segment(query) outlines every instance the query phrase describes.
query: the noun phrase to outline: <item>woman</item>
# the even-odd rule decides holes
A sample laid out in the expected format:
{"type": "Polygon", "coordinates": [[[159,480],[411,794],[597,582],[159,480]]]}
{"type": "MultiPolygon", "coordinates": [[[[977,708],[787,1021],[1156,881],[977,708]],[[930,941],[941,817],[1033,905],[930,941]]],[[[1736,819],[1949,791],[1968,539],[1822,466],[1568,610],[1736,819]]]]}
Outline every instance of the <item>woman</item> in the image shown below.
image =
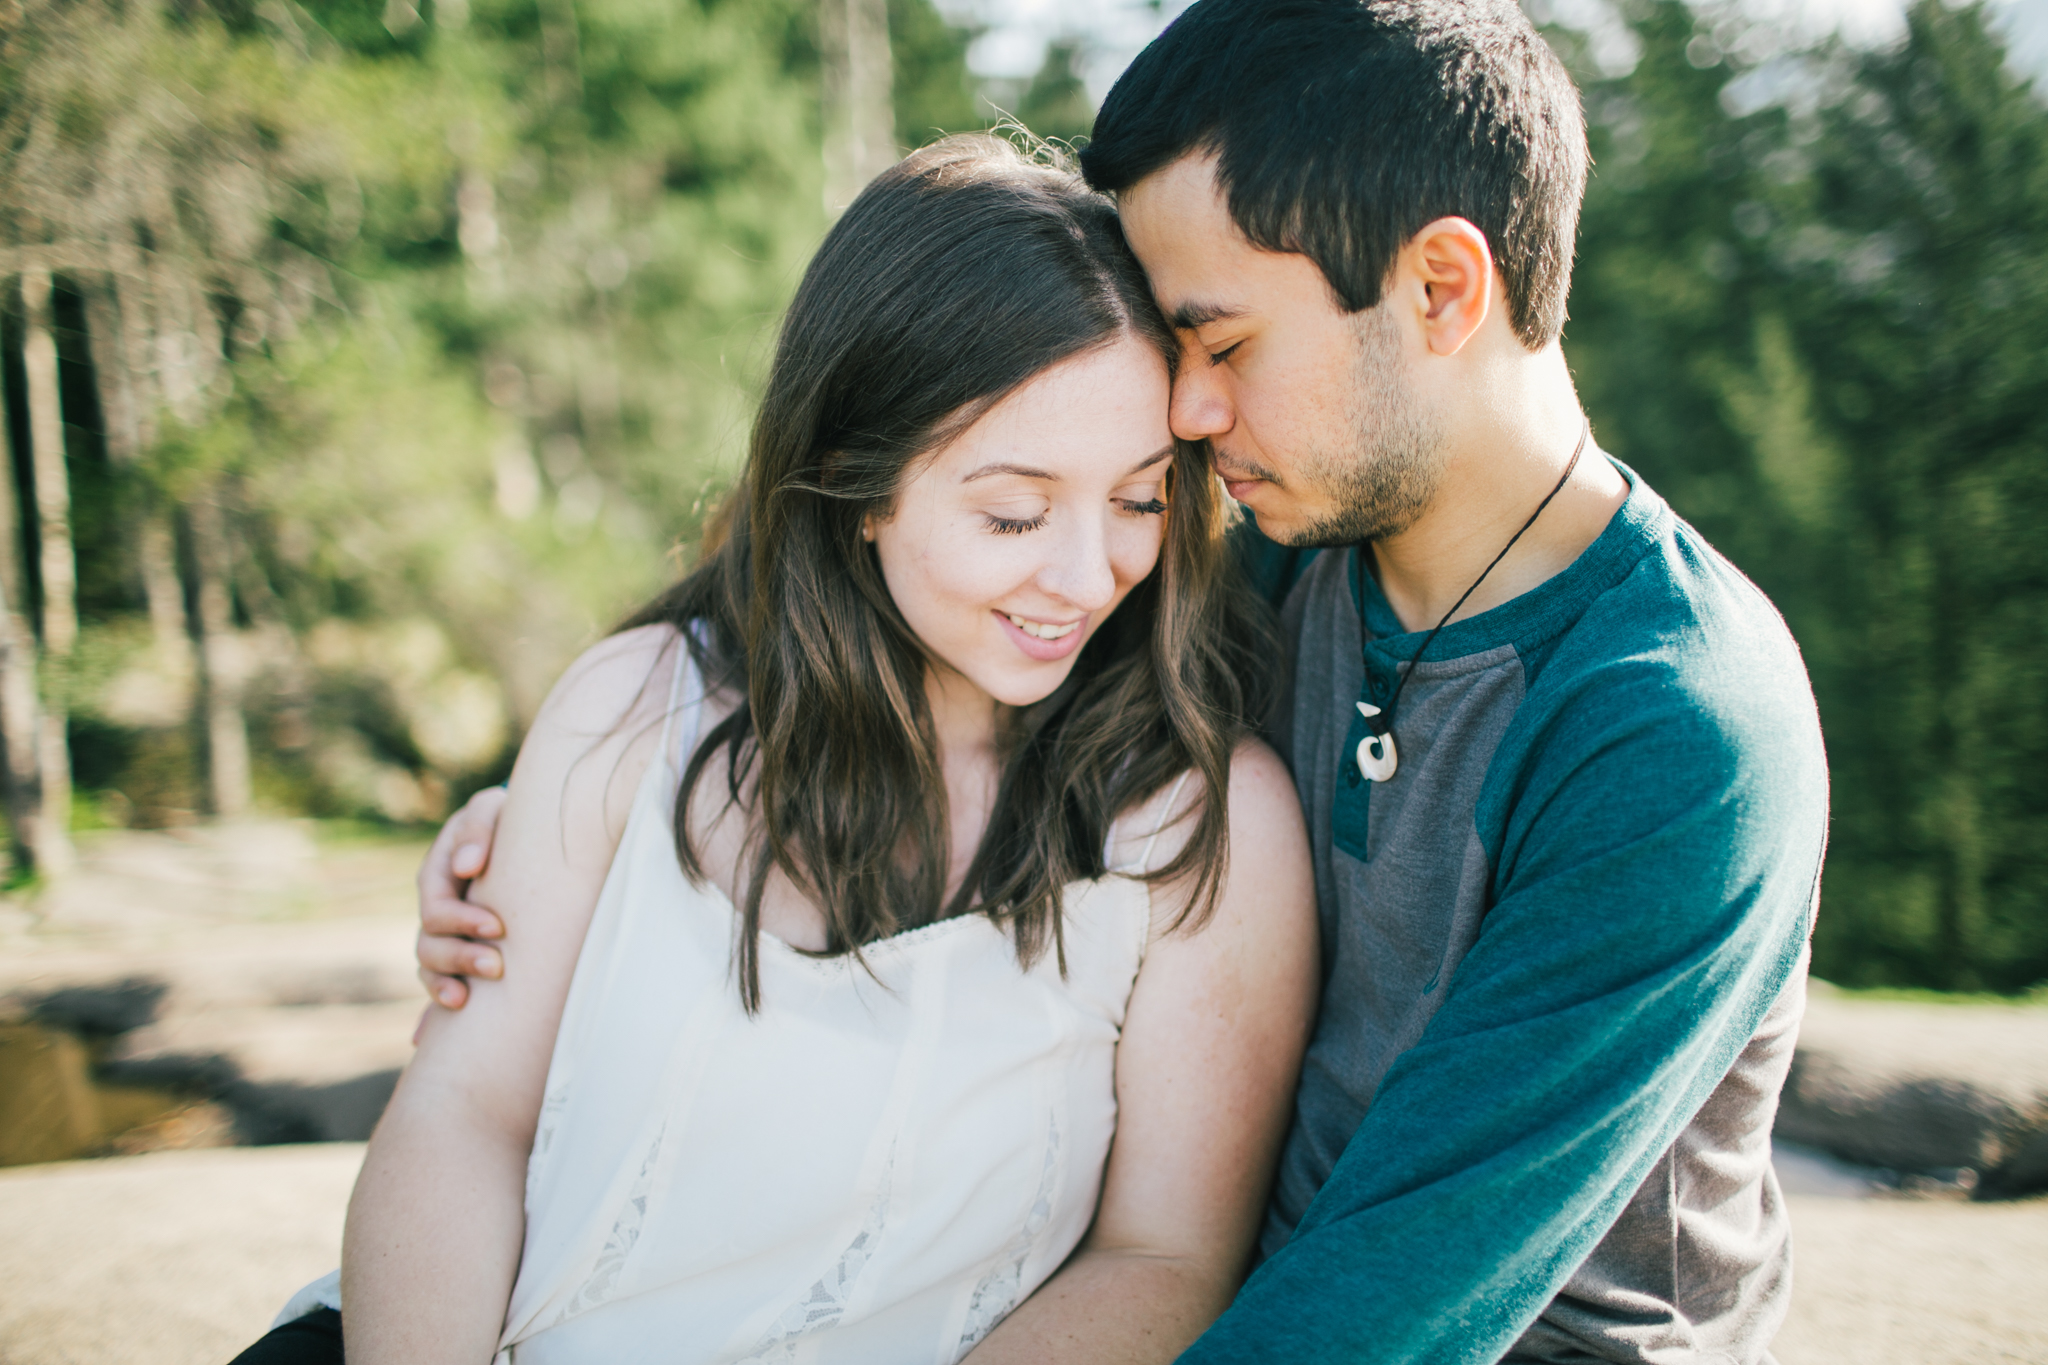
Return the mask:
{"type": "Polygon", "coordinates": [[[1069,175],[980,137],[948,139],[887,172],[844,214],[809,269],[785,322],[728,535],[687,579],[569,669],[521,749],[490,868],[471,893],[506,923],[504,980],[479,982],[461,1014],[436,1009],[372,1143],[352,1202],[341,1275],[351,1360],[635,1361],[1170,1360],[1229,1302],[1252,1246],[1316,997],[1315,932],[1305,838],[1288,775],[1249,732],[1265,701],[1266,633],[1223,552],[1224,507],[1200,450],[1173,441],[1165,420],[1175,348],[1105,202],[1069,175]]]}

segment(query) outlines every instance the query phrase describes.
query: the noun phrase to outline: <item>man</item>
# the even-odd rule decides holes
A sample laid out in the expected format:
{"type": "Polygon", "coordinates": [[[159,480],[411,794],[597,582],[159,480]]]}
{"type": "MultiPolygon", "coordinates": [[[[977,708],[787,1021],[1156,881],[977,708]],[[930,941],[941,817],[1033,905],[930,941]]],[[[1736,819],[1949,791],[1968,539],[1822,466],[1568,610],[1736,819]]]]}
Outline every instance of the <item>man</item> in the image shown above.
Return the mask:
{"type": "MultiPolygon", "coordinates": [[[[1492,0],[1200,0],[1140,56],[1109,95],[1082,163],[1092,183],[1118,196],[1129,238],[1186,347],[1171,414],[1178,435],[1211,442],[1219,474],[1258,520],[1247,558],[1284,611],[1294,680],[1272,738],[1293,769],[1314,842],[1325,965],[1324,996],[1256,1272],[1186,1361],[1765,1362],[1789,1289],[1789,1238],[1767,1141],[1797,1022],[1825,830],[1826,769],[1798,651],[1769,603],[1634,475],[1592,447],[1559,344],[1586,156],[1577,91],[1520,11],[1492,0]]],[[[447,876],[480,868],[489,809],[446,831],[422,878],[430,933],[489,932],[447,876]]],[[[423,937],[430,972],[474,971],[487,948],[423,937]]]]}

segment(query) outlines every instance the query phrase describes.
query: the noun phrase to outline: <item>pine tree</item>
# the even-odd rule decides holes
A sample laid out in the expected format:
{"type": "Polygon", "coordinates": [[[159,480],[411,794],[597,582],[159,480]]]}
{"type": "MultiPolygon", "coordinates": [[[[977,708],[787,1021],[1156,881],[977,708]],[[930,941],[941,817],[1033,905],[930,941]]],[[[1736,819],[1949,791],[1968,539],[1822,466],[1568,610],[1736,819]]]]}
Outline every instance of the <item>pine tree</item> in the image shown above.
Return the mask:
{"type": "Polygon", "coordinates": [[[1642,57],[1626,77],[1587,80],[1597,171],[1589,193],[1566,345],[1598,433],[1773,596],[1799,638],[1815,682],[1834,776],[1834,834],[1815,944],[1816,971],[1838,981],[2020,990],[2048,976],[2048,660],[2048,428],[2039,360],[2048,348],[2048,105],[2010,66],[1982,6],[1954,10],[1921,0],[1898,47],[1871,52],[1832,43],[1799,52],[1732,19],[1659,2],[1636,14],[1642,57]]]}

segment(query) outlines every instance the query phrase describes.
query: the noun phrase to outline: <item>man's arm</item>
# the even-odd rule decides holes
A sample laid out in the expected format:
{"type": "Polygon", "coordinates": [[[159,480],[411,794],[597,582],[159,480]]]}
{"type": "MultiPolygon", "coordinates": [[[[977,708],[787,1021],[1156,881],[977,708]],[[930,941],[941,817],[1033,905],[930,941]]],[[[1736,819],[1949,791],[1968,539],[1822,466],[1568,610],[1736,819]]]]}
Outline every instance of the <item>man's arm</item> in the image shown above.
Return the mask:
{"type": "Polygon", "coordinates": [[[1259,1269],[1231,1309],[1182,1359],[1188,1365],[1227,1361],[1497,1362],[1609,1229],[1652,1166],[1728,1071],[1795,970],[1804,946],[1825,830],[1825,772],[1809,713],[1786,706],[1787,729],[1732,720],[1652,677],[1560,709],[1539,742],[1562,759],[1523,770],[1497,858],[1499,897],[1422,1040],[1392,1066],[1338,1164],[1287,1246],[1259,1269]]]}

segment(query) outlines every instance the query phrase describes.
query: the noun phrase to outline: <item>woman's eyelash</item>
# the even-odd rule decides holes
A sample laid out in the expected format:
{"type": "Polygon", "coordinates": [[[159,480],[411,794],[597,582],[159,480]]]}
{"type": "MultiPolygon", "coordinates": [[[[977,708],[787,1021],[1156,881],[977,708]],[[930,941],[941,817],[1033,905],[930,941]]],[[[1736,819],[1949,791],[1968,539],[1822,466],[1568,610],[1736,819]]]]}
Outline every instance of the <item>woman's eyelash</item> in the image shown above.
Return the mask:
{"type": "MultiPolygon", "coordinates": [[[[1005,518],[990,513],[984,513],[987,529],[996,534],[1022,534],[1040,529],[1048,523],[1048,513],[1042,513],[1030,519],[1005,518]]],[[[1169,507],[1162,499],[1154,498],[1142,501],[1125,499],[1116,500],[1126,513],[1136,515],[1162,515],[1169,507]]]]}
{"type": "Polygon", "coordinates": [[[1209,358],[1212,366],[1220,364],[1227,360],[1243,343],[1238,342],[1221,351],[1211,354],[1209,358]]]}

